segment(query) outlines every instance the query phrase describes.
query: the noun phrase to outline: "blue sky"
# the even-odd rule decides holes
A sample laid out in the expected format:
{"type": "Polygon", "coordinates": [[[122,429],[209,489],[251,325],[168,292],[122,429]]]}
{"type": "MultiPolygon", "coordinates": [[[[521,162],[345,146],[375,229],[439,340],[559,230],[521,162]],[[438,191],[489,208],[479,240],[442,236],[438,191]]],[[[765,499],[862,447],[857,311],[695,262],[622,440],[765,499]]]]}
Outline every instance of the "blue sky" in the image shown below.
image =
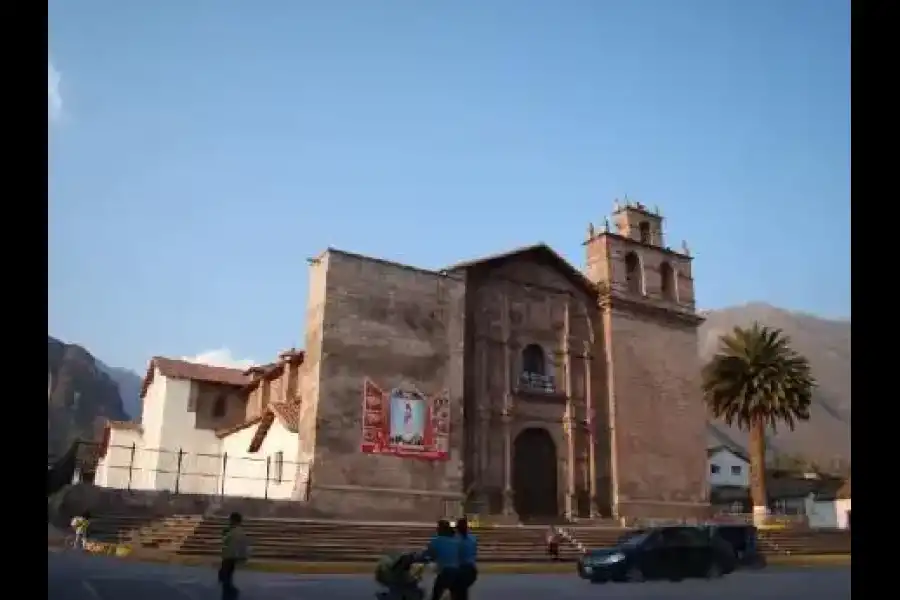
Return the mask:
{"type": "Polygon", "coordinates": [[[850,125],[849,2],[833,0],[515,0],[275,0],[232,2],[212,0],[134,2],[49,0],[49,60],[58,78],[59,103],[51,113],[48,63],[49,183],[49,332],[68,341],[82,343],[110,364],[141,370],[151,355],[192,356],[213,350],[217,360],[269,360],[280,348],[302,346],[308,258],[329,245],[433,268],[537,241],[544,241],[581,267],[587,221],[600,223],[618,196],[661,207],[672,247],[686,239],[694,255],[698,305],[710,309],[757,300],[831,317],[850,316],[850,125]]]}

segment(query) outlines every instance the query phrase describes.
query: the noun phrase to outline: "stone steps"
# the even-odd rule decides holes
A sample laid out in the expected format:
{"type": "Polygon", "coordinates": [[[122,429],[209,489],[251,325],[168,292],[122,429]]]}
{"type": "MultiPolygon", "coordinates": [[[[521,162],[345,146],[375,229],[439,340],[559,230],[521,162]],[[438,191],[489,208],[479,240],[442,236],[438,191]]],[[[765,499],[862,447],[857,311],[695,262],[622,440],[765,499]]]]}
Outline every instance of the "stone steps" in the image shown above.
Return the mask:
{"type": "MultiPolygon", "coordinates": [[[[433,533],[433,526],[424,524],[377,524],[268,519],[246,519],[244,526],[252,545],[254,557],[283,560],[354,561],[373,561],[387,551],[423,548],[433,533]]],[[[148,516],[109,515],[94,520],[91,535],[100,541],[128,541],[138,547],[195,556],[214,556],[220,553],[221,534],[226,524],[225,518],[188,515],[154,519],[148,516]]],[[[486,562],[547,562],[544,543],[545,527],[496,526],[477,529],[480,559],[486,562]]],[[[850,534],[842,531],[781,530],[760,532],[761,549],[767,554],[827,554],[850,553],[850,534]]],[[[568,528],[571,539],[564,539],[560,549],[561,559],[572,560],[580,554],[579,546],[594,548],[612,545],[627,530],[607,527],[590,528],[581,526],[568,528]]]]}

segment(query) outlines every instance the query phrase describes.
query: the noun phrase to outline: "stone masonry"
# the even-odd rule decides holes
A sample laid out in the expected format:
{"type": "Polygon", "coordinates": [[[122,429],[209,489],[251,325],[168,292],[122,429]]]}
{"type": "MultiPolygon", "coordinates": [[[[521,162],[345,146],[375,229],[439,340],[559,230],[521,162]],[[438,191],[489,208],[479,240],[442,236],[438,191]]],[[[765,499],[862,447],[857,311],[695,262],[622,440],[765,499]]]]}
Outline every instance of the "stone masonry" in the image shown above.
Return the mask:
{"type": "Polygon", "coordinates": [[[305,451],[312,460],[310,503],[314,506],[326,506],[336,514],[357,515],[380,503],[407,509],[410,515],[433,518],[456,510],[462,498],[463,432],[463,335],[465,327],[465,285],[462,277],[432,272],[330,249],[314,263],[315,294],[320,294],[309,314],[307,345],[308,371],[300,431],[305,451]],[[384,388],[411,387],[429,395],[448,391],[452,408],[451,419],[450,461],[429,461],[361,453],[362,385],[367,377],[384,388]]]}
{"type": "Polygon", "coordinates": [[[665,248],[661,216],[640,205],[617,206],[614,231],[591,228],[586,245],[587,271],[579,272],[547,246],[537,245],[433,272],[331,249],[312,261],[300,423],[301,463],[311,464],[309,489],[297,489],[297,498],[334,515],[352,516],[387,506],[421,520],[463,509],[513,516],[609,516],[698,517],[708,510],[705,470],[705,413],[700,392],[696,329],[702,319],[695,314],[690,254],[665,248]],[[452,407],[450,460],[428,461],[360,453],[363,384],[367,377],[382,387],[411,386],[429,395],[448,390],[452,407]]]}

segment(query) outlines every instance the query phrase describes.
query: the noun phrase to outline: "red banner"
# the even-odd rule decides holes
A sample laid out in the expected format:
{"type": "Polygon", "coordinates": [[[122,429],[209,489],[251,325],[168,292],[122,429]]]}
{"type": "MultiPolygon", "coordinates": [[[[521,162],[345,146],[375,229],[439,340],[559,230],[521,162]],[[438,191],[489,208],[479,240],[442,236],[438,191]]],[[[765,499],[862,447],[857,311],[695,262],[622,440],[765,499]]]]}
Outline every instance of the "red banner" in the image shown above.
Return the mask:
{"type": "Polygon", "coordinates": [[[450,417],[448,393],[444,393],[434,396],[428,396],[416,390],[396,388],[386,392],[367,378],[364,382],[363,397],[362,436],[361,451],[365,453],[417,458],[428,460],[446,460],[449,456],[449,439],[450,417]]]}

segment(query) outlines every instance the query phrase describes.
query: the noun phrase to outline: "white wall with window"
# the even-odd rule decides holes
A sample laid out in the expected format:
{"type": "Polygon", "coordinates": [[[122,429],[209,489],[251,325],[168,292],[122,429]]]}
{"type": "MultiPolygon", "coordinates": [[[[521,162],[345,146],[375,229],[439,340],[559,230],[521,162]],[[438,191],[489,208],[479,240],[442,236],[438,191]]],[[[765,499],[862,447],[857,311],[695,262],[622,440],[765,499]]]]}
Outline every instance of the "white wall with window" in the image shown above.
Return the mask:
{"type": "Polygon", "coordinates": [[[717,486],[740,487],[749,488],[750,482],[750,468],[748,460],[729,449],[724,447],[719,447],[708,450],[708,482],[711,487],[717,486]]]}
{"type": "Polygon", "coordinates": [[[291,499],[294,488],[294,482],[297,477],[298,467],[299,436],[287,429],[279,418],[274,418],[259,447],[255,452],[248,451],[257,432],[257,427],[248,427],[231,434],[223,439],[223,451],[224,459],[222,484],[224,496],[233,496],[275,499],[291,499]]]}

